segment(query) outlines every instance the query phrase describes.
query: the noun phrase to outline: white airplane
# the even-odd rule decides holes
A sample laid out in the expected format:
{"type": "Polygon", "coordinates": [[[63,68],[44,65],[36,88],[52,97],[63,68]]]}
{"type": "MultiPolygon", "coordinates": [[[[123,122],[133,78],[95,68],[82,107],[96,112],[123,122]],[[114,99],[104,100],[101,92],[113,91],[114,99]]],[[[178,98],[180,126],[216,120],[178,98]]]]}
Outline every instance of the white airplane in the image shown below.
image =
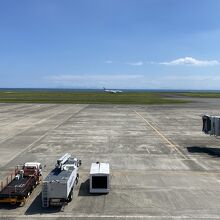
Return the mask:
{"type": "Polygon", "coordinates": [[[124,91],[118,90],[109,90],[104,87],[103,86],[104,92],[116,94],[117,93],[122,93],[124,91]]]}

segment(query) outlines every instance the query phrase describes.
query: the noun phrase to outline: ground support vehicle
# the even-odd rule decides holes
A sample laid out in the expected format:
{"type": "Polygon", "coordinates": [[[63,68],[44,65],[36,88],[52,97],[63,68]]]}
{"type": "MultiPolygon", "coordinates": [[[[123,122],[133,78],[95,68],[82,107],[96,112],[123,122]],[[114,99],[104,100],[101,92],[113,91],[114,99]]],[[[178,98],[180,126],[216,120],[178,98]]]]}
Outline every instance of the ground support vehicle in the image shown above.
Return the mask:
{"type": "Polygon", "coordinates": [[[62,206],[67,203],[71,201],[73,196],[73,191],[74,185],[78,183],[79,176],[78,172],[78,168],[81,164],[81,160],[79,160],[76,158],[70,156],[72,155],[67,153],[59,159],[58,159],[54,169],[48,175],[43,182],[42,195],[42,207],[57,206],[62,206]]]}
{"type": "Polygon", "coordinates": [[[1,182],[0,201],[0,203],[9,203],[14,205],[17,204],[24,205],[27,199],[36,186],[39,184],[42,178],[42,167],[40,163],[36,162],[27,162],[21,167],[22,166],[17,166],[14,173],[9,176],[11,177],[7,177],[6,180],[1,182]]]}
{"type": "Polygon", "coordinates": [[[90,193],[109,193],[110,189],[110,168],[109,163],[103,163],[97,162],[91,164],[90,175],[90,193]]]}

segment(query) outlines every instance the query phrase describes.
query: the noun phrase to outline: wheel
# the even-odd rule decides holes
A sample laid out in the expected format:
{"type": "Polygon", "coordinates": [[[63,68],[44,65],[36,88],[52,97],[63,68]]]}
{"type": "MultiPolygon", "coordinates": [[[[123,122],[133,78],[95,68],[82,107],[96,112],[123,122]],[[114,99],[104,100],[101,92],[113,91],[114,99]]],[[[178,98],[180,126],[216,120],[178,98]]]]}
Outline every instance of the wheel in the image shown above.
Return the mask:
{"type": "Polygon", "coordinates": [[[72,189],[68,197],[68,202],[71,202],[73,198],[73,189],[72,189]]]}
{"type": "Polygon", "coordinates": [[[79,175],[78,173],[75,181],[76,186],[77,185],[79,180],[79,175]]]}
{"type": "Polygon", "coordinates": [[[30,195],[31,193],[32,192],[28,192],[26,196],[27,199],[30,195]]]}
{"type": "Polygon", "coordinates": [[[26,199],[24,199],[20,204],[21,208],[22,207],[26,204],[26,199]]]}
{"type": "Polygon", "coordinates": [[[12,205],[16,205],[16,201],[13,201],[9,203],[12,205]]]}

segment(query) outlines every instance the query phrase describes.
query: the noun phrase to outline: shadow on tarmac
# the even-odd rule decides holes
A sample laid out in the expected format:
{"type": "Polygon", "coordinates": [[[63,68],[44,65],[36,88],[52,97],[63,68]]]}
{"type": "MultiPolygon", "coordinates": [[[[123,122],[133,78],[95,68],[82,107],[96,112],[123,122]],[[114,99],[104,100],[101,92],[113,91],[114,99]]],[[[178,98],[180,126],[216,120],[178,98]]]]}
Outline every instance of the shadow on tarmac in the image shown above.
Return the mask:
{"type": "Polygon", "coordinates": [[[88,178],[85,182],[81,183],[79,190],[78,196],[99,196],[106,195],[106,193],[91,193],[89,192],[89,188],[90,182],[88,178]]]}
{"type": "Polygon", "coordinates": [[[220,148],[203,147],[196,146],[189,146],[191,147],[187,147],[188,152],[191,153],[199,153],[204,154],[204,153],[214,157],[220,157],[220,148]]]}
{"type": "Polygon", "coordinates": [[[2,209],[7,210],[11,210],[19,208],[21,208],[20,204],[16,204],[14,205],[7,203],[0,203],[0,211],[2,209]]]}
{"type": "Polygon", "coordinates": [[[25,213],[25,215],[43,214],[48,213],[46,214],[51,213],[56,213],[61,211],[61,207],[52,207],[44,208],[43,209],[41,200],[42,194],[41,192],[34,200],[30,206],[28,208],[25,213]]]}

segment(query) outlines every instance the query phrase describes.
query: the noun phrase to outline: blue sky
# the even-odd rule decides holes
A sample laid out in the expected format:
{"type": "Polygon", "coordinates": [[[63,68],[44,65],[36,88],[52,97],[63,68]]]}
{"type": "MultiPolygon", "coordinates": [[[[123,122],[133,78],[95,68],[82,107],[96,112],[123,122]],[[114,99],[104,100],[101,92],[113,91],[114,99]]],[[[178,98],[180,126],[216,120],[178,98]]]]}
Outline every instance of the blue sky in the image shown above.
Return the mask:
{"type": "Polygon", "coordinates": [[[0,87],[57,88],[100,88],[104,86],[108,88],[153,89],[220,89],[220,0],[79,0],[40,0],[36,1],[24,0],[0,0],[0,87]]]}

